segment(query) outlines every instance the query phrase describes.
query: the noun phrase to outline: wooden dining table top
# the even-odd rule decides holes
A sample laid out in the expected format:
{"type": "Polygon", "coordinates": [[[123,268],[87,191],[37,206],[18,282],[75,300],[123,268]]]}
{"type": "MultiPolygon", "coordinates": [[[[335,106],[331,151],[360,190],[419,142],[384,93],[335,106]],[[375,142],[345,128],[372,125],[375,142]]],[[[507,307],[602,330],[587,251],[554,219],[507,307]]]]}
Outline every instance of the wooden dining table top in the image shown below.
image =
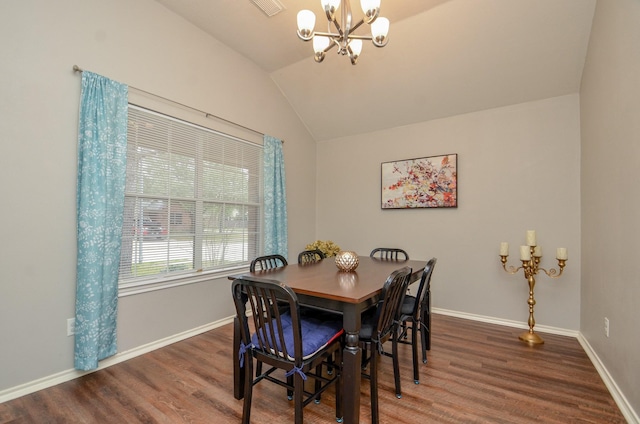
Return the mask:
{"type": "Polygon", "coordinates": [[[333,300],[340,302],[357,304],[361,303],[372,296],[380,293],[383,285],[389,275],[396,270],[407,266],[412,268],[412,280],[418,279],[427,261],[407,260],[388,260],[359,255],[359,265],[355,270],[347,272],[339,270],[336,265],[334,258],[330,257],[316,263],[304,264],[293,264],[268,270],[262,270],[229,277],[233,279],[246,275],[267,279],[272,279],[283,283],[290,287],[296,294],[333,300]]]}

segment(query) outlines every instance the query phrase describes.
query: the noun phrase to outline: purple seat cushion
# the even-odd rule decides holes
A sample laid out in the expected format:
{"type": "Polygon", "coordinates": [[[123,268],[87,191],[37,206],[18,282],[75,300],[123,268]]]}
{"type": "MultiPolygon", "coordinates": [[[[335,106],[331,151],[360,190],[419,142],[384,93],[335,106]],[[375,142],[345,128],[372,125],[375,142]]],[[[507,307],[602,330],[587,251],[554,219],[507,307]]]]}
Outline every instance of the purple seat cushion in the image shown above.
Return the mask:
{"type": "MultiPolygon", "coordinates": [[[[300,317],[301,324],[303,359],[307,359],[315,354],[341,335],[343,332],[342,321],[337,319],[329,320],[323,320],[309,316],[300,317]]],[[[294,343],[291,316],[289,312],[285,312],[281,317],[286,349],[289,355],[294,354],[294,343]]],[[[252,342],[254,346],[259,347],[258,335],[253,333],[252,342]]],[[[283,352],[279,340],[277,340],[277,352],[283,352]]],[[[273,354],[275,352],[272,346],[264,346],[270,349],[273,354]]],[[[294,357],[288,356],[289,361],[294,357]]],[[[266,340],[265,343],[270,343],[270,340],[266,340]]]]}

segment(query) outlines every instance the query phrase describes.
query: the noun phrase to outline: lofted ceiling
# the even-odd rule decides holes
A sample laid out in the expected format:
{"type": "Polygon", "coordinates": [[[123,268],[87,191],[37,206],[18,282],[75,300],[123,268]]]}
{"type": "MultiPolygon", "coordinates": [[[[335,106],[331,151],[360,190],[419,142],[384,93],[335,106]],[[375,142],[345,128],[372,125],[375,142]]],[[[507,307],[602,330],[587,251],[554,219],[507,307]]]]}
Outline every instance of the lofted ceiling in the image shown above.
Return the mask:
{"type": "MultiPolygon", "coordinates": [[[[357,65],[351,65],[348,58],[336,54],[336,49],[329,50],[323,63],[314,62],[311,42],[303,42],[296,35],[296,14],[301,9],[312,9],[317,16],[316,29],[324,32],[326,20],[319,0],[279,0],[285,9],[270,18],[250,0],[155,0],[254,62],[268,73],[304,123],[315,140],[321,141],[481,110],[578,92],[587,49],[596,0],[382,0],[380,15],[391,20],[388,46],[379,49],[366,40],[357,65]]],[[[361,19],[360,1],[352,0],[354,19],[361,19]]],[[[364,25],[355,34],[363,34],[369,29],[364,25]]]]}

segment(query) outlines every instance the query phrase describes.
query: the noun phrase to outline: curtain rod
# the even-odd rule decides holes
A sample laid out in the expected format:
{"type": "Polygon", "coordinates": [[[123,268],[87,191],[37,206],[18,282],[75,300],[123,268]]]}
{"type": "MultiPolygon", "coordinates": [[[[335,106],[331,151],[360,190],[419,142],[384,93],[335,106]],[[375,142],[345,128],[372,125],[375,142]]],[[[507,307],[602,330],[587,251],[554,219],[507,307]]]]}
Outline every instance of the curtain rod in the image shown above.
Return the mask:
{"type": "MultiPolygon", "coordinates": [[[[212,117],[230,124],[243,129],[253,132],[259,135],[264,136],[265,134],[261,132],[226,119],[221,117],[192,107],[175,101],[147,91],[138,88],[133,86],[129,86],[137,91],[163,100],[192,110],[193,111],[204,114],[205,118],[212,117]]],[[[81,73],[85,71],[77,65],[73,65],[73,71],[81,73]]],[[[285,140],[282,140],[283,145],[285,140]]]]}

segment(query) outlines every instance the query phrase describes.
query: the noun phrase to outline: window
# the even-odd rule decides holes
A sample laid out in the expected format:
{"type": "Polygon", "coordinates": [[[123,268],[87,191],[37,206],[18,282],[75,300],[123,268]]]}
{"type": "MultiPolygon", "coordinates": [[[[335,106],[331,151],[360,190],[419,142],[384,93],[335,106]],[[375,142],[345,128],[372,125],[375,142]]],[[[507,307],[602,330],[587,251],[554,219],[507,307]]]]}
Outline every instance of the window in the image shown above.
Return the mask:
{"type": "Polygon", "coordinates": [[[191,276],[196,271],[223,271],[245,266],[258,254],[262,239],[260,226],[262,210],[262,146],[171,117],[130,105],[128,129],[127,174],[119,284],[123,288],[164,281],[169,277],[191,276]]]}

